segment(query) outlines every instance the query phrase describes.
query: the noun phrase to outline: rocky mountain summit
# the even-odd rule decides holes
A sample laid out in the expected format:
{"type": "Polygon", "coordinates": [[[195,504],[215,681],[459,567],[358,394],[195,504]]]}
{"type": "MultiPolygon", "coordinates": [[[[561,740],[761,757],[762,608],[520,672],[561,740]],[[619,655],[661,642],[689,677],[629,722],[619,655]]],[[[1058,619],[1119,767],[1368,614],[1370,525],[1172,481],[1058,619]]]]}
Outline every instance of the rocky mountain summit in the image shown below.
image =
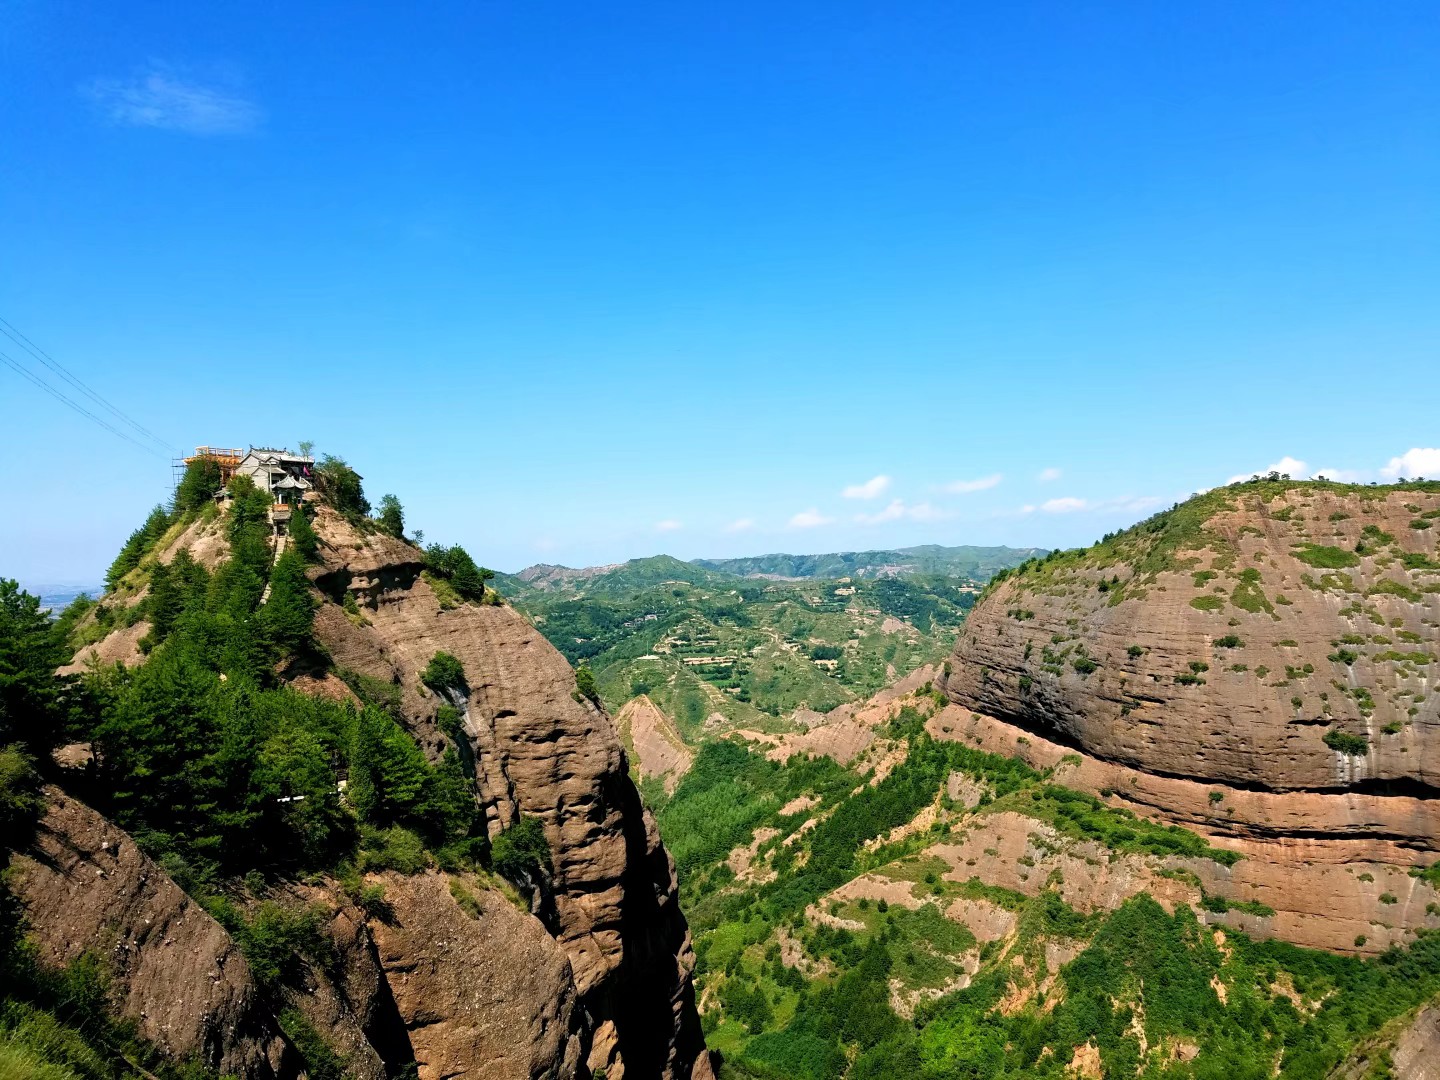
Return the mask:
{"type": "MultiPolygon", "coordinates": [[[[51,787],[33,837],[11,851],[11,887],[41,965],[57,970],[81,957],[104,957],[109,1003],[168,1058],[247,1078],[314,1076],[318,1060],[368,1080],[413,1073],[423,1080],[455,1077],[703,1080],[713,1074],[693,1000],[691,938],[677,903],[674,866],[629,775],[627,759],[610,717],[578,687],[571,666],[525,619],[490,593],[478,603],[427,569],[426,553],[363,518],[315,502],[307,508],[314,549],[298,587],[311,593],[298,610],[314,612],[308,645],[274,666],[278,683],[328,704],[380,700],[437,771],[458,759],[491,842],[525,823],[538,823],[546,868],[518,890],[494,871],[416,853],[409,868],[366,868],[349,881],[324,872],[250,879],[217,907],[196,902],[172,879],[170,862],[147,857],[142,843],[82,801],[90,781],[78,776],[70,793],[51,787]],[[258,968],[239,940],[279,913],[303,913],[309,942],[282,976],[258,968]],[[426,685],[426,668],[444,656],[464,673],[448,685],[426,685]]],[[[155,567],[202,580],[232,563],[230,511],[209,508],[181,517],[105,600],[101,625],[90,612],[87,643],[64,671],[110,671],[118,660],[138,670],[158,640],[155,567]]],[[[283,588],[279,542],[265,599],[283,588]]],[[[276,637],[282,622],[261,605],[255,616],[276,637]]]]}

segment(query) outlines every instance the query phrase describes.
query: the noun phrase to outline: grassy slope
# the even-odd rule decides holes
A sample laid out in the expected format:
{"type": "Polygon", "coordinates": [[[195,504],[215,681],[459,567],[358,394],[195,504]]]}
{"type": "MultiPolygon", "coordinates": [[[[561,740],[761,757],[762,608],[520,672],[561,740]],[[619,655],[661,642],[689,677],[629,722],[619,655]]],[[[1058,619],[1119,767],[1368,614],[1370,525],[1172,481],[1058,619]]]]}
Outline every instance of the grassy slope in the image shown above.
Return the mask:
{"type": "Polygon", "coordinates": [[[1059,787],[1017,761],[928,740],[920,731],[921,711],[902,713],[885,735],[909,743],[908,759],[877,786],[826,759],[777,764],[739,746],[711,742],[671,798],[657,798],[659,826],[680,872],[682,901],[696,936],[700,994],[710,1045],[726,1054],[725,1077],[1007,1077],[1064,1075],[1076,1046],[1095,1044],[1108,1077],[1270,1077],[1282,1046],[1281,1077],[1322,1077],[1357,1041],[1440,990],[1440,935],[1424,936],[1410,951],[1367,962],[1229,935],[1218,940],[1187,907],[1169,915],[1144,893],[1112,912],[1083,916],[1062,902],[1053,882],[1033,899],[981,883],[943,880],[944,863],[923,855],[923,848],[989,813],[1012,808],[1056,827],[1062,835],[1104,843],[1111,851],[1230,859],[1187,831],[1151,825],[1059,787]],[[1010,909],[1018,921],[1010,938],[978,948],[969,930],[942,917],[941,908],[964,896],[1010,909]],[[919,908],[823,900],[835,887],[870,870],[912,885],[919,908]],[[972,812],[938,795],[952,768],[984,782],[992,795],[972,812]],[[869,851],[864,844],[934,804],[943,811],[934,826],[920,835],[869,851]],[[776,832],[759,847],[760,876],[738,881],[726,858],[763,828],[776,832]],[[1049,993],[1034,986],[1048,943],[1076,954],[1049,993]],[[891,1011],[890,990],[922,999],[911,1021],[891,1011]],[[839,929],[804,913],[817,900],[821,909],[854,929],[839,929]],[[967,988],[943,993],[960,981],[966,959],[980,966],[967,988]],[[814,803],[788,816],[781,809],[801,795],[814,803]],[[1177,1046],[1198,1051],[1190,1062],[1171,1058],[1177,1046]]]}

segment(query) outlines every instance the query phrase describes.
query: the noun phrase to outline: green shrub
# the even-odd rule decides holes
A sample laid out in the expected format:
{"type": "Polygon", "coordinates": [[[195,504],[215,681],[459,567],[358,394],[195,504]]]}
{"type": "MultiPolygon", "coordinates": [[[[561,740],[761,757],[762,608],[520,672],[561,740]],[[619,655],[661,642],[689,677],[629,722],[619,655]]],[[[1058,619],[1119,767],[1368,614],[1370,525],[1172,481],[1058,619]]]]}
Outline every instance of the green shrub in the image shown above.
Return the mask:
{"type": "Polygon", "coordinates": [[[289,544],[306,563],[315,561],[318,556],[319,540],[309,519],[309,511],[301,504],[293,508],[288,526],[289,544]]]}
{"type": "Polygon", "coordinates": [[[420,676],[421,682],[432,690],[442,695],[449,690],[465,691],[467,687],[465,673],[461,662],[452,654],[438,650],[420,676]]]}
{"type": "Polygon", "coordinates": [[[493,572],[478,566],[464,548],[458,545],[448,547],[432,543],[425,550],[425,564],[428,571],[446,581],[461,599],[478,603],[486,601],[486,582],[493,577],[493,572]]]}
{"type": "Polygon", "coordinates": [[[393,494],[386,494],[381,498],[379,515],[377,521],[381,530],[389,535],[398,539],[403,539],[405,526],[403,508],[398,497],[393,494]]]}
{"type": "Polygon", "coordinates": [[[108,589],[112,589],[132,570],[138,567],[143,557],[151,551],[158,540],[164,535],[171,525],[171,517],[162,506],[155,506],[141,527],[131,534],[106,573],[105,583],[108,589]]]}
{"type": "Polygon", "coordinates": [[[1218,595],[1209,594],[1202,596],[1190,599],[1190,606],[1199,610],[1210,612],[1221,610],[1225,605],[1224,599],[1218,595]]]}
{"type": "Polygon", "coordinates": [[[200,457],[189,462],[175,493],[173,504],[176,515],[197,511],[211,504],[222,487],[222,475],[219,463],[211,457],[200,457]]]}
{"type": "Polygon", "coordinates": [[[342,458],[327,454],[314,468],[314,485],[319,496],[332,508],[349,517],[363,517],[370,513],[371,506],[364,494],[361,478],[342,458]]]}
{"type": "Polygon", "coordinates": [[[1351,756],[1361,757],[1368,754],[1369,746],[1368,739],[1364,736],[1355,735],[1335,729],[1326,730],[1323,739],[1324,743],[1333,750],[1351,756]]]}
{"type": "Polygon", "coordinates": [[[491,859],[494,870],[516,883],[525,883],[551,870],[551,853],[540,818],[522,814],[519,820],[496,837],[493,843],[491,859]]]}
{"type": "Polygon", "coordinates": [[[1306,543],[1294,553],[1297,559],[1315,568],[1328,569],[1344,569],[1359,565],[1360,559],[1358,555],[1338,547],[1306,543]]]}
{"type": "Polygon", "coordinates": [[[576,682],[575,696],[577,701],[587,699],[599,706],[600,702],[598,689],[594,675],[588,665],[582,664],[575,670],[576,682]]]}

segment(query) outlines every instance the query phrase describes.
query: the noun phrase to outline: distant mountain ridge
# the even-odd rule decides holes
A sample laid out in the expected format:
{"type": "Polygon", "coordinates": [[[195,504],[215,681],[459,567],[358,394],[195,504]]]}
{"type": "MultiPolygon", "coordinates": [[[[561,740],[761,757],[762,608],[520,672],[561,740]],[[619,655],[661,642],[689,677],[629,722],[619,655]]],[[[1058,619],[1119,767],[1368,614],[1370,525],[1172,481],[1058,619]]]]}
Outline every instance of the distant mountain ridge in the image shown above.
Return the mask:
{"type": "Polygon", "coordinates": [[[742,577],[768,577],[794,579],[895,576],[899,574],[925,574],[966,577],[984,580],[1001,570],[1047,553],[1043,548],[920,545],[907,548],[807,555],[774,554],[728,559],[696,559],[692,563],[710,570],[742,577]]]}
{"type": "Polygon", "coordinates": [[[497,577],[496,587],[507,596],[522,593],[527,589],[583,595],[610,596],[652,587],[672,580],[697,585],[718,586],[736,575],[711,570],[664,554],[621,563],[582,568],[572,568],[550,564],[539,564],[526,568],[502,581],[497,577]]]}
{"type": "Polygon", "coordinates": [[[779,553],[730,559],[697,559],[687,562],[665,554],[578,569],[554,564],[534,564],[513,575],[496,575],[495,585],[504,595],[513,596],[532,590],[602,595],[646,588],[671,580],[718,587],[726,578],[752,578],[786,580],[835,579],[843,577],[876,578],[912,574],[967,578],[983,581],[1003,570],[1048,553],[1044,548],[922,545],[909,548],[801,555],[779,553]]]}

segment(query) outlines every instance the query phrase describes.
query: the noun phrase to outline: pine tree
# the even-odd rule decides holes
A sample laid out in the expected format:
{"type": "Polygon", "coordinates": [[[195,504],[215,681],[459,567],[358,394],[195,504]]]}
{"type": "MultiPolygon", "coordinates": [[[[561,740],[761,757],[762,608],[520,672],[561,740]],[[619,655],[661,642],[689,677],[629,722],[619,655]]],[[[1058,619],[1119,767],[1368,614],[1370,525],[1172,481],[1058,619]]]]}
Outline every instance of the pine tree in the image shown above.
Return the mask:
{"type": "Polygon", "coordinates": [[[396,538],[403,539],[404,535],[404,515],[403,508],[397,496],[390,494],[385,494],[381,500],[378,520],[381,530],[396,538]]]}
{"type": "Polygon", "coordinates": [[[304,561],[298,552],[288,549],[278,559],[271,574],[269,599],[262,611],[262,621],[268,639],[272,646],[284,652],[294,653],[309,643],[316,604],[311,592],[310,583],[304,572],[304,561]]]}
{"type": "Polygon", "coordinates": [[[289,534],[290,546],[307,562],[314,561],[318,554],[318,538],[309,519],[307,512],[303,505],[293,508],[289,526],[289,534]]]}

